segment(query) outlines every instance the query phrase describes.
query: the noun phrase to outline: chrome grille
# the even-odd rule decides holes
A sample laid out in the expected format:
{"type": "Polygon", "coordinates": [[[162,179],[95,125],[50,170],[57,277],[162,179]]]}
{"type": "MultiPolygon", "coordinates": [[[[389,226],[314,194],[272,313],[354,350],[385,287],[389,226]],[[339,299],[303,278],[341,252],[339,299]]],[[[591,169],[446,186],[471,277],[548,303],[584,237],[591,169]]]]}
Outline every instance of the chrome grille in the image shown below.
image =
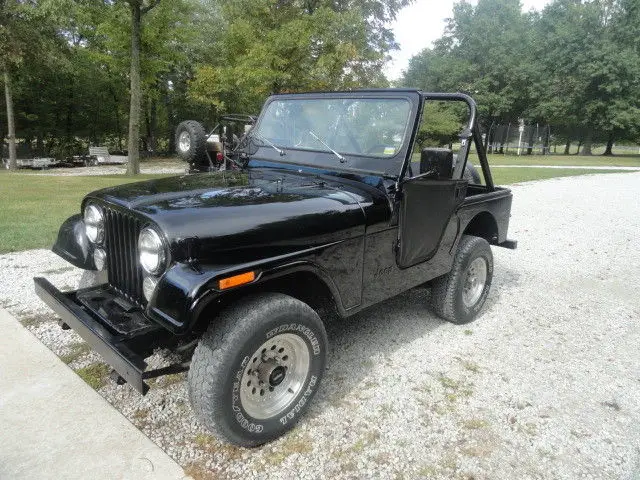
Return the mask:
{"type": "Polygon", "coordinates": [[[139,305],[146,303],[142,292],[142,272],[138,262],[137,243],[138,237],[141,227],[141,222],[132,215],[109,207],[104,207],[105,221],[105,232],[108,269],[108,278],[109,284],[128,300],[139,305]]]}

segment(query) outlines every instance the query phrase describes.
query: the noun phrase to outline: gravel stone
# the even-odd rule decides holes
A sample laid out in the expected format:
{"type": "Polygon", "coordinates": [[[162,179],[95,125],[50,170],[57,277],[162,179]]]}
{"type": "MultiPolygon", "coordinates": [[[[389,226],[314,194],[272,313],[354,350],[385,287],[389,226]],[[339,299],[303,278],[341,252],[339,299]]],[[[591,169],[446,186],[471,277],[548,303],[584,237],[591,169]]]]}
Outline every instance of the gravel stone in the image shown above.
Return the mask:
{"type": "MultiPolygon", "coordinates": [[[[327,326],[331,348],[325,380],[305,419],[289,434],[268,445],[249,450],[219,444],[191,415],[184,375],[157,380],[144,398],[129,387],[108,382],[98,392],[197,478],[393,478],[499,478],[544,479],[567,478],[629,479],[640,477],[640,300],[636,286],[640,284],[638,234],[640,230],[640,172],[572,177],[513,185],[514,201],[509,237],[519,240],[518,251],[495,248],[495,281],[481,317],[470,325],[458,326],[439,320],[427,308],[428,290],[419,287],[344,321],[330,321],[327,326]]],[[[82,273],[47,250],[0,255],[0,305],[16,315],[30,331],[58,355],[67,354],[80,339],[74,332],[60,330],[52,313],[33,294],[32,276],[47,276],[57,287],[74,288],[82,273]]],[[[70,365],[76,369],[100,360],[95,353],[88,353],[70,365]]],[[[160,366],[167,359],[158,351],[151,362],[160,366]]]]}

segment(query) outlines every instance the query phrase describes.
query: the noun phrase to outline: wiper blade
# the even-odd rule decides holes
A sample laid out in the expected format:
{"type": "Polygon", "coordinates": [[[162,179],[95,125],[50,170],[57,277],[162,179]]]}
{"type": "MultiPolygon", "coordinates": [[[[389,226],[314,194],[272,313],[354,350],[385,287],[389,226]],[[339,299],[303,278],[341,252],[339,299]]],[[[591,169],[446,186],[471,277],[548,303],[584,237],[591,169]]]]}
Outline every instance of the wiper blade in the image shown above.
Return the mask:
{"type": "Polygon", "coordinates": [[[313,131],[309,130],[309,134],[312,136],[324,146],[329,150],[339,159],[341,163],[346,163],[346,160],[344,156],[343,156],[332,148],[325,142],[316,135],[313,131]]]}
{"type": "Polygon", "coordinates": [[[257,132],[253,132],[252,136],[253,135],[255,136],[264,142],[278,152],[280,156],[283,156],[287,154],[283,150],[278,147],[265,137],[257,132]]]}

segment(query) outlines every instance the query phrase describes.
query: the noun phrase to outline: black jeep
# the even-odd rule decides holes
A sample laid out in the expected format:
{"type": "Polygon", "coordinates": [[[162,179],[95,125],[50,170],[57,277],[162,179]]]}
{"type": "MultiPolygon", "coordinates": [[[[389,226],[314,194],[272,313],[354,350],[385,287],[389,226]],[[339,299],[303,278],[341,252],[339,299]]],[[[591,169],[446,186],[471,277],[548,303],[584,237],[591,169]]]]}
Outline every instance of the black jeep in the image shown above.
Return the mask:
{"type": "Polygon", "coordinates": [[[470,322],[479,312],[489,292],[493,271],[491,245],[515,248],[515,241],[506,240],[512,196],[509,189],[494,186],[476,123],[476,104],[464,94],[425,93],[417,90],[372,90],[364,91],[276,95],[268,98],[256,123],[233,153],[238,169],[160,179],[105,189],[86,195],[81,212],[64,222],[53,250],[75,266],[100,273],[102,282],[64,294],[43,278],[34,279],[38,295],[61,317],[64,327],[74,329],[108,362],[123,380],[144,394],[148,388],[144,379],[187,369],[190,398],[198,419],[225,441],[251,447],[279,437],[299,419],[320,387],[328,350],[323,318],[334,312],[344,318],[411,288],[430,282],[430,305],[439,316],[454,323],[470,322]],[[415,138],[425,101],[465,101],[469,114],[461,135],[457,163],[450,149],[425,148],[412,163],[415,138]],[[180,361],[161,369],[147,370],[145,359],[159,347],[179,354],[180,361]],[[463,177],[472,141],[479,155],[484,183],[471,183],[463,177]]]}

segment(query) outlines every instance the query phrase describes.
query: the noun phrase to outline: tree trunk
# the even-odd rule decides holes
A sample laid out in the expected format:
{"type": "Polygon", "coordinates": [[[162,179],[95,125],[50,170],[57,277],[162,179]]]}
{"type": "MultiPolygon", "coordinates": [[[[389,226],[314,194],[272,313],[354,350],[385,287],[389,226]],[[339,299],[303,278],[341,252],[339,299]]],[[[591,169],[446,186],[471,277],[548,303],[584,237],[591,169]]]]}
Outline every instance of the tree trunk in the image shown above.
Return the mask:
{"type": "Polygon", "coordinates": [[[13,99],[11,90],[10,79],[7,69],[5,67],[4,72],[4,81],[5,91],[6,107],[8,131],[9,153],[9,169],[13,170],[17,170],[16,140],[15,131],[15,122],[13,104],[13,99]]]}
{"type": "Polygon", "coordinates": [[[44,145],[44,134],[42,130],[43,129],[39,127],[36,139],[36,148],[38,156],[45,156],[44,145]]]}
{"type": "Polygon", "coordinates": [[[169,140],[168,146],[168,150],[170,153],[174,153],[175,145],[175,137],[174,133],[175,129],[175,117],[171,100],[167,91],[166,93],[165,91],[164,102],[167,113],[167,136],[169,140]]]}
{"type": "Polygon", "coordinates": [[[611,133],[608,138],[608,139],[605,151],[603,155],[606,156],[613,156],[613,154],[612,150],[615,138],[614,137],[613,133],[611,133]]]}
{"type": "Polygon", "coordinates": [[[66,112],[65,125],[65,137],[68,145],[70,144],[73,138],[74,134],[73,124],[74,106],[74,91],[73,78],[69,82],[68,96],[66,112]]]}
{"type": "Polygon", "coordinates": [[[139,160],[139,143],[140,121],[141,96],[140,71],[141,8],[139,2],[131,2],[131,59],[130,82],[130,106],[127,174],[131,175],[140,173],[139,160]]]}
{"type": "Polygon", "coordinates": [[[578,143],[577,150],[575,153],[575,155],[579,155],[580,153],[583,142],[582,138],[578,143]]]}
{"type": "Polygon", "coordinates": [[[119,105],[117,98],[114,93],[114,99],[116,100],[115,105],[115,124],[117,135],[118,147],[118,151],[122,152],[123,148],[122,141],[121,118],[120,110],[119,105]]]}
{"type": "Polygon", "coordinates": [[[151,99],[150,116],[150,126],[149,145],[149,149],[152,155],[156,155],[157,143],[157,103],[155,99],[151,99]]]}
{"type": "Polygon", "coordinates": [[[571,139],[567,139],[565,146],[564,153],[565,155],[569,155],[570,153],[571,139]]]}
{"type": "Polygon", "coordinates": [[[591,156],[592,154],[592,139],[591,134],[588,134],[586,138],[585,139],[581,154],[584,156],[591,156]]]}
{"type": "Polygon", "coordinates": [[[156,147],[156,140],[157,118],[157,110],[156,103],[155,99],[149,99],[149,108],[145,110],[145,121],[146,131],[145,146],[148,154],[155,155],[156,147]]]}

